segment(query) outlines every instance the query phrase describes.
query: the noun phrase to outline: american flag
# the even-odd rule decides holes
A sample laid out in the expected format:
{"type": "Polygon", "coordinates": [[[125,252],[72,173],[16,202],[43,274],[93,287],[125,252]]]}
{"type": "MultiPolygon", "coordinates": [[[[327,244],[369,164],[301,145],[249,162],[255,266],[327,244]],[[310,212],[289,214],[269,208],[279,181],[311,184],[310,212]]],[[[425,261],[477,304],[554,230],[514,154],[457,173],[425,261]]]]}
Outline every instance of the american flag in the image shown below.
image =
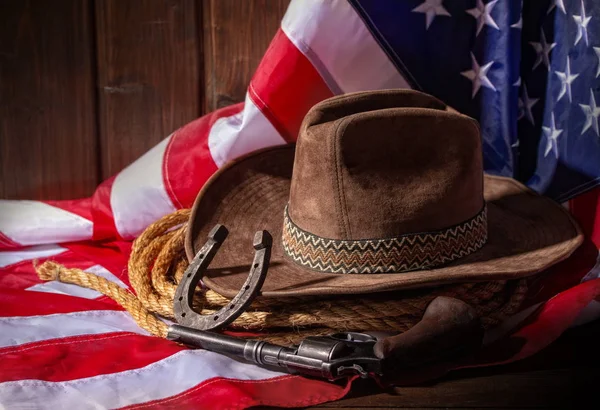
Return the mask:
{"type": "Polygon", "coordinates": [[[552,268],[536,286],[521,312],[494,331],[477,360],[453,366],[476,366],[513,361],[531,355],[551,343],[567,328],[600,317],[600,260],[597,255],[600,244],[600,106],[600,3],[589,0],[520,1],[516,0],[328,0],[294,0],[248,87],[245,101],[210,113],[177,130],[120,173],[102,183],[91,198],[61,201],[0,201],[0,405],[7,408],[61,407],[66,408],[243,408],[255,405],[304,406],[337,399],[345,395],[352,384],[338,385],[270,371],[203,350],[191,350],[145,333],[117,304],[94,291],[67,284],[38,280],[31,260],[51,260],[103,276],[123,287],[129,287],[126,268],[132,240],[159,217],[189,206],[207,179],[228,161],[260,148],[294,142],[304,114],[317,102],[340,93],[389,88],[415,88],[434,95],[460,111],[480,120],[486,172],[515,177],[568,207],[586,232],[587,240],[574,257],[552,268]],[[502,352],[511,337],[525,341],[520,350],[503,356],[502,352]]]}

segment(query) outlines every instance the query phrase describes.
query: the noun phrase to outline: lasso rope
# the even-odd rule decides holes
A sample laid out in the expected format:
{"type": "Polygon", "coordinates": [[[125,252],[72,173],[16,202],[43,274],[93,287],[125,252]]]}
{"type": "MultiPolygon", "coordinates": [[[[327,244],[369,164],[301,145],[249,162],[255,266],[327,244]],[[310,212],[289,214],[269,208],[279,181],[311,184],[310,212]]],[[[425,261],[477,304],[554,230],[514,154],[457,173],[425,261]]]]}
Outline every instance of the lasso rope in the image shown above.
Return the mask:
{"type": "MultiPolygon", "coordinates": [[[[309,335],[327,334],[342,330],[403,332],[418,322],[430,301],[441,295],[455,297],[468,303],[476,309],[486,327],[495,325],[517,311],[526,293],[527,285],[525,280],[469,283],[419,291],[389,292],[383,294],[351,295],[324,298],[308,297],[266,298],[257,297],[249,310],[245,312],[231,325],[231,329],[256,332],[270,330],[259,338],[275,343],[292,344],[309,335]]],[[[177,285],[188,265],[184,250],[184,239],[189,209],[177,211],[162,218],[150,226],[134,241],[128,265],[129,279],[135,294],[100,276],[77,269],[65,267],[52,261],[47,261],[36,267],[39,277],[44,281],[56,280],[77,285],[98,291],[116,301],[130,313],[139,326],[158,337],[166,337],[168,326],[156,316],[173,319],[173,299],[177,285]]],[[[212,290],[198,290],[194,299],[194,308],[202,314],[212,314],[230,301],[212,290]]]]}

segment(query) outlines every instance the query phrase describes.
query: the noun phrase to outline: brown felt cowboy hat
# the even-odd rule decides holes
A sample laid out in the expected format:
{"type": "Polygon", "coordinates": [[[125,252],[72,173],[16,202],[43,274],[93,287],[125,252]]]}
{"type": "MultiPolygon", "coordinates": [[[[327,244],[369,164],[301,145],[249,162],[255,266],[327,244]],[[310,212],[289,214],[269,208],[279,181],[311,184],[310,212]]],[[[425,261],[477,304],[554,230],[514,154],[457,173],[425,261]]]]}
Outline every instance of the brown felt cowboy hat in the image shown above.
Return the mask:
{"type": "Polygon", "coordinates": [[[261,293],[266,297],[368,293],[456,283],[520,278],[535,274],[568,257],[582,243],[582,234],[568,212],[558,204],[537,194],[513,179],[483,174],[480,131],[476,121],[447,108],[442,102],[426,94],[408,90],[387,90],[342,95],[320,102],[309,111],[302,124],[297,144],[266,149],[243,157],[219,170],[201,190],[192,209],[186,237],[186,253],[190,261],[205,242],[209,231],[218,223],[229,227],[230,234],[202,279],[208,287],[228,297],[235,296],[246,279],[252,260],[252,241],[256,231],[267,230],[274,237],[271,264],[261,293]]]}

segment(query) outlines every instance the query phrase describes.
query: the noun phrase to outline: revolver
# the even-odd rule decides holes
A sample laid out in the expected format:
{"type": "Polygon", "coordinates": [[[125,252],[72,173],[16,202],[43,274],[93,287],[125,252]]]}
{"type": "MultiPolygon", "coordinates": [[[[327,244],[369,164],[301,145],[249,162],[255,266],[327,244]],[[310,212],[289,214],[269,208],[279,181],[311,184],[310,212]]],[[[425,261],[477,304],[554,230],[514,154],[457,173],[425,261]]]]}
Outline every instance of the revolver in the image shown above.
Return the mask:
{"type": "Polygon", "coordinates": [[[344,332],[326,336],[312,336],[302,340],[298,346],[286,347],[255,340],[249,340],[213,332],[200,330],[177,325],[171,325],[166,338],[189,345],[203,348],[215,352],[243,359],[261,366],[279,367],[286,368],[289,372],[328,379],[332,381],[349,376],[357,375],[363,378],[382,376],[382,360],[375,356],[373,348],[377,340],[374,336],[368,334],[352,332],[344,332]]]}
{"type": "Polygon", "coordinates": [[[192,260],[175,292],[173,310],[177,323],[169,327],[167,338],[185,344],[243,359],[261,366],[285,368],[291,372],[333,380],[355,375],[365,378],[369,377],[380,378],[390,371],[390,365],[406,367],[419,365],[457,354],[462,350],[472,350],[481,344],[483,332],[474,309],[463,302],[452,298],[440,296],[430,303],[424,313],[421,321],[405,332],[395,336],[381,334],[382,343],[372,334],[353,332],[343,332],[325,336],[312,336],[305,339],[296,346],[290,347],[280,346],[262,341],[248,340],[214,332],[227,326],[243,313],[260,291],[266,276],[270,259],[272,239],[267,231],[257,231],[254,240],[255,255],[248,277],[237,295],[218,311],[205,315],[194,310],[193,303],[195,289],[201,277],[228,234],[227,228],[217,224],[209,234],[208,240],[192,260]]]}
{"type": "Polygon", "coordinates": [[[242,286],[240,292],[226,305],[218,311],[208,315],[202,315],[193,308],[194,293],[203,272],[208,266],[228,234],[228,230],[223,225],[216,225],[209,234],[207,241],[191,262],[176,290],[173,309],[178,324],[174,324],[169,327],[167,338],[185,344],[243,359],[261,366],[280,367],[285,368],[292,372],[334,380],[351,375],[366,377],[381,374],[381,360],[375,356],[373,348],[378,339],[368,334],[347,332],[334,334],[329,336],[309,337],[296,346],[290,348],[261,341],[243,339],[213,332],[226,326],[235,320],[250,304],[259,292],[266,276],[270,258],[272,239],[268,231],[258,231],[254,239],[255,256],[247,280],[242,286]]]}

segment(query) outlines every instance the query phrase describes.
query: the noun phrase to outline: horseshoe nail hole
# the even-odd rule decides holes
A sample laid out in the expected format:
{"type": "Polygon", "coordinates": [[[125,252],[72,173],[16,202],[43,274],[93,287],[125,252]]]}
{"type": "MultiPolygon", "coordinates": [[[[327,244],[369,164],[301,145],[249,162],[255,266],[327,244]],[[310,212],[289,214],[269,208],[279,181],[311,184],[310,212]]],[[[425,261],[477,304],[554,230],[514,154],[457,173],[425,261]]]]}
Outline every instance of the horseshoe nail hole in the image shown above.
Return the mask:
{"type": "Polygon", "coordinates": [[[200,254],[199,257],[199,258],[203,258],[204,256],[204,254],[200,254]]]}
{"type": "Polygon", "coordinates": [[[254,264],[253,267],[253,268],[257,268],[258,266],[258,264],[254,264]]]}
{"type": "Polygon", "coordinates": [[[183,296],[180,296],[178,300],[181,301],[183,300],[183,296]]]}
{"type": "Polygon", "coordinates": [[[186,316],[186,313],[181,313],[181,316],[184,317],[186,316]]]}
{"type": "Polygon", "coordinates": [[[188,278],[192,276],[192,275],[190,272],[187,276],[188,278]]]}
{"type": "Polygon", "coordinates": [[[248,290],[250,287],[251,286],[247,285],[244,287],[244,290],[248,290]]]}
{"type": "Polygon", "coordinates": [[[229,309],[233,309],[235,306],[235,304],[231,304],[230,306],[229,304],[229,309]]]}
{"type": "Polygon", "coordinates": [[[219,317],[218,316],[214,316],[214,318],[213,318],[215,321],[218,320],[219,317]]]}

